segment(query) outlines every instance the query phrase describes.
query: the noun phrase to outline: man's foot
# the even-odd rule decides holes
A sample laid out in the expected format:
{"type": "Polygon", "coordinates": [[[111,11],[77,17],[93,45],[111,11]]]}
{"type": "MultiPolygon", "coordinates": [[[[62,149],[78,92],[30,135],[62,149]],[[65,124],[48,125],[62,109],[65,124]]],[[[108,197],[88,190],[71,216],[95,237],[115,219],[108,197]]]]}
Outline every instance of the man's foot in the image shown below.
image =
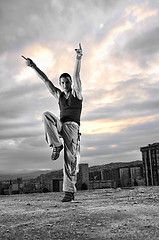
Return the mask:
{"type": "Polygon", "coordinates": [[[51,157],[51,158],[53,161],[57,159],[59,157],[60,153],[63,148],[63,145],[62,145],[58,147],[53,146],[53,151],[51,157]]]}
{"type": "Polygon", "coordinates": [[[69,202],[74,200],[74,193],[72,192],[65,192],[65,195],[63,199],[62,198],[62,202],[69,202]]]}

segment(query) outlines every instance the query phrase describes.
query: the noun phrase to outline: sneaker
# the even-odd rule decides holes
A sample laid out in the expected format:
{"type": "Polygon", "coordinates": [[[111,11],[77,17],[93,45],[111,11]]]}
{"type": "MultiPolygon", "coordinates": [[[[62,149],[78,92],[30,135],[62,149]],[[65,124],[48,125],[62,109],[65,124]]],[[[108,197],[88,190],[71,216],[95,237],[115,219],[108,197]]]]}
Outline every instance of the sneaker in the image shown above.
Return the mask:
{"type": "Polygon", "coordinates": [[[63,145],[62,145],[58,147],[53,146],[53,150],[52,153],[51,158],[53,161],[57,159],[59,157],[60,153],[63,148],[63,145]]]}
{"type": "Polygon", "coordinates": [[[69,202],[74,200],[74,193],[72,192],[65,192],[65,195],[63,199],[62,198],[62,202],[69,202]]]}

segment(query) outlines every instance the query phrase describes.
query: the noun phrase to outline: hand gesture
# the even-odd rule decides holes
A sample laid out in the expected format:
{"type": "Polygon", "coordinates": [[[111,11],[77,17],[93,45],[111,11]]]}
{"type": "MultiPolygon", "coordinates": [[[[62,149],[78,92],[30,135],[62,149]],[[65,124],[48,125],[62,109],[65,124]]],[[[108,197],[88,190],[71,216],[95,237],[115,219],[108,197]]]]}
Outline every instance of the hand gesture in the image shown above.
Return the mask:
{"type": "Polygon", "coordinates": [[[27,58],[26,63],[27,66],[31,67],[35,66],[35,63],[29,58],[27,58]]]}
{"type": "Polygon", "coordinates": [[[81,43],[79,43],[79,47],[80,48],[76,49],[75,50],[77,54],[76,58],[79,60],[81,59],[83,54],[82,51],[81,43]]]}
{"type": "Polygon", "coordinates": [[[26,58],[23,56],[22,56],[26,61],[26,65],[30,67],[36,66],[35,65],[35,64],[30,58],[26,58]]]}

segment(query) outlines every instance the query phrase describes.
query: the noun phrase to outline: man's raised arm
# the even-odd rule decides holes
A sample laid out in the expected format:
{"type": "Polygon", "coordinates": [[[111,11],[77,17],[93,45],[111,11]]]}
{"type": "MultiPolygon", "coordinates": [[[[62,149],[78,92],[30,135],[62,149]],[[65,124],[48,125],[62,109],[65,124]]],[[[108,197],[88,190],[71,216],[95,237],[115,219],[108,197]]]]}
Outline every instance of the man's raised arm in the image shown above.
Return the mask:
{"type": "Polygon", "coordinates": [[[78,98],[78,99],[82,100],[82,89],[80,77],[80,72],[81,64],[82,54],[83,56],[82,52],[82,48],[80,43],[79,45],[79,49],[75,49],[77,55],[76,56],[76,61],[75,65],[73,78],[74,82],[74,89],[78,98]]]}
{"type": "Polygon", "coordinates": [[[54,86],[54,85],[48,78],[45,74],[46,73],[42,72],[30,58],[27,58],[26,61],[27,66],[29,66],[33,68],[39,77],[40,77],[47,87],[52,95],[56,98],[59,98],[61,92],[62,91],[54,86]]]}

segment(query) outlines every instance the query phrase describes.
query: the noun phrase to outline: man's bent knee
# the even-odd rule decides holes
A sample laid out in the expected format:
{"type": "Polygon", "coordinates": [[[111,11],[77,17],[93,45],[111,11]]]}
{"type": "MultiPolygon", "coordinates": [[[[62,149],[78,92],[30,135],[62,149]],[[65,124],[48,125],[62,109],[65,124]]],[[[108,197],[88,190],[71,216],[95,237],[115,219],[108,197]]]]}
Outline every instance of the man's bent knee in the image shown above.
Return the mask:
{"type": "Polygon", "coordinates": [[[50,115],[50,113],[51,112],[47,111],[42,114],[42,118],[44,119],[45,117],[50,115]]]}
{"type": "Polygon", "coordinates": [[[46,120],[51,121],[55,126],[56,122],[54,118],[54,115],[48,111],[47,111],[43,113],[42,118],[44,122],[46,120]]]}

